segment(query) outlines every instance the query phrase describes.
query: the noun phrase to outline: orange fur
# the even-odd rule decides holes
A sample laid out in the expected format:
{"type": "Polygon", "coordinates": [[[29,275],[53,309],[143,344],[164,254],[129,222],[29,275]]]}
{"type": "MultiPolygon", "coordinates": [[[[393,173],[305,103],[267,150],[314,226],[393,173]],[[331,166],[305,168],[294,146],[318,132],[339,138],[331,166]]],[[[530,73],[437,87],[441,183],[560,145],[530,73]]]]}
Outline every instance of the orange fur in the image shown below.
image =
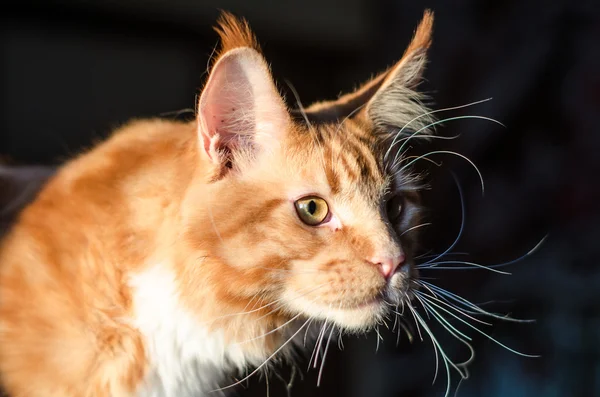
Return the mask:
{"type": "Polygon", "coordinates": [[[260,46],[254,34],[251,30],[247,21],[237,19],[233,14],[224,11],[218,21],[218,25],[214,30],[219,34],[221,46],[217,59],[222,55],[236,48],[244,47],[251,48],[259,52],[260,52],[260,46]]]}
{"type": "MultiPolygon", "coordinates": [[[[240,101],[257,115],[245,124],[263,120],[251,138],[250,131],[238,131],[249,136],[237,141],[223,139],[237,124],[210,124],[212,112],[228,112],[226,106],[212,97],[201,99],[199,122],[184,123],[160,120],[135,121],[119,129],[110,139],[67,163],[25,210],[0,249],[0,378],[11,397],[46,396],[130,396],[138,392],[152,365],[144,336],[131,320],[136,312],[130,278],[159,263],[173,272],[181,305],[212,332],[223,331],[228,344],[243,343],[245,354],[262,362],[284,342],[284,331],[263,335],[298,315],[323,319],[336,309],[338,325],[349,330],[366,329],[383,314],[384,306],[361,308],[386,288],[386,281],[369,258],[380,253],[410,253],[414,236],[399,238],[400,231],[415,225],[419,218],[409,218],[393,232],[380,212],[387,188],[403,189],[386,168],[383,158],[384,144],[365,115],[334,124],[309,126],[288,120],[286,109],[259,109],[262,102],[240,101]],[[327,199],[338,225],[306,226],[297,218],[292,201],[305,194],[318,194],[327,199]],[[286,126],[264,141],[262,135],[271,124],[286,126]]],[[[260,77],[265,71],[257,42],[247,24],[225,13],[217,27],[223,45],[212,72],[243,79],[237,69],[245,68],[260,77]]],[[[248,81],[274,108],[283,103],[267,77],[263,82],[248,81]]],[[[431,17],[427,14],[406,54],[428,46],[431,17]]],[[[407,201],[416,205],[414,194],[407,193],[407,201]]]]}

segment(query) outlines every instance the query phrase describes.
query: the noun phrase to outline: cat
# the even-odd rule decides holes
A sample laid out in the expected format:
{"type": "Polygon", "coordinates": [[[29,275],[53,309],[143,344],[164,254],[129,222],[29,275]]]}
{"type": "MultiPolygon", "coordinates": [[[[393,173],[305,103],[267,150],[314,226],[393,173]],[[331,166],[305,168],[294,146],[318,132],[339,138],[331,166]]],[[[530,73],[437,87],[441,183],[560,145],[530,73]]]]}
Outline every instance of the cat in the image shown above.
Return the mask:
{"type": "Polygon", "coordinates": [[[6,166],[0,165],[0,238],[10,227],[20,210],[30,202],[37,194],[41,187],[54,171],[52,167],[40,166],[6,166]]]}
{"type": "Polygon", "coordinates": [[[256,372],[274,360],[289,358],[303,346],[302,337],[312,322],[324,322],[344,333],[365,333],[383,320],[392,308],[410,300],[418,272],[414,264],[420,220],[419,178],[395,161],[411,131],[427,137],[431,118],[416,89],[426,64],[426,53],[431,41],[433,14],[427,9],[400,61],[350,94],[291,112],[277,89],[257,41],[246,21],[223,12],[216,29],[222,42],[198,101],[196,120],[189,122],[155,119],[133,121],[115,131],[109,139],[63,165],[21,213],[0,247],[0,381],[10,396],[208,396],[236,384],[230,379],[251,367],[256,372]]]}

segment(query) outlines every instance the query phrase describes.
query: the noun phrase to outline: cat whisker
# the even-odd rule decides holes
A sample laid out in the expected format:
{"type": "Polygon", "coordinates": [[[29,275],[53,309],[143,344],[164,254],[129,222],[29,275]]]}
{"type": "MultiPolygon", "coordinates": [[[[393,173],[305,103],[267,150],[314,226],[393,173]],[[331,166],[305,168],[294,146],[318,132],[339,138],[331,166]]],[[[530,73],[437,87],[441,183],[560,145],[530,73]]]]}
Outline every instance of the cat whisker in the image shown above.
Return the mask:
{"type": "Polygon", "coordinates": [[[342,332],[339,332],[338,335],[338,349],[340,350],[344,350],[344,346],[342,338],[343,338],[343,336],[342,332]]]}
{"type": "Polygon", "coordinates": [[[430,111],[423,114],[415,117],[402,127],[396,135],[390,146],[384,155],[384,159],[387,159],[393,147],[396,143],[396,139],[401,136],[403,131],[414,122],[422,118],[430,116],[434,114],[452,110],[456,110],[464,108],[486,102],[491,100],[492,98],[485,99],[466,104],[453,107],[451,107],[430,111]]]}
{"type": "MultiPolygon", "coordinates": [[[[450,359],[443,349],[433,332],[412,305],[408,302],[408,307],[414,319],[419,332],[421,327],[428,334],[432,342],[436,359],[436,369],[434,377],[435,382],[439,369],[439,359],[441,355],[446,371],[447,379],[446,396],[450,394],[451,382],[450,367],[454,368],[461,377],[461,381],[469,377],[467,367],[475,357],[475,351],[470,343],[472,339],[449,322],[444,316],[449,316],[479,333],[507,350],[519,355],[527,357],[538,357],[534,355],[522,353],[505,345],[467,321],[472,320],[490,326],[491,324],[471,316],[479,314],[503,320],[507,318],[486,311],[465,299],[427,282],[419,280],[415,282],[424,287],[430,294],[414,289],[414,297],[421,305],[427,315],[431,315],[448,333],[469,349],[470,355],[465,361],[458,363],[450,359]],[[455,305],[453,301],[475,311],[466,310],[455,305]],[[466,319],[459,317],[463,315],[466,319]],[[455,314],[453,310],[460,315],[455,314]]],[[[396,309],[394,313],[398,316],[402,316],[396,309]]],[[[523,323],[526,320],[514,320],[523,323]]],[[[400,302],[404,303],[404,299],[400,302]]]]}
{"type": "Polygon", "coordinates": [[[245,306],[242,312],[246,312],[247,311],[249,307],[255,308],[256,304],[260,301],[263,300],[259,293],[258,293],[253,296],[252,297],[245,306]],[[252,302],[256,299],[257,299],[257,302],[255,303],[252,302]],[[253,304],[252,305],[252,306],[249,305],[253,304]]]}
{"type": "Polygon", "coordinates": [[[178,110],[163,112],[159,114],[160,117],[164,117],[169,116],[179,117],[181,115],[186,113],[190,113],[194,114],[195,113],[195,109],[189,108],[186,108],[178,110]]]}
{"type": "MultiPolygon", "coordinates": [[[[489,270],[498,272],[495,269],[502,267],[508,266],[516,263],[524,259],[539,250],[539,249],[546,239],[547,239],[548,235],[546,235],[531,249],[526,253],[520,257],[516,258],[516,259],[498,264],[488,265],[483,266],[489,270]]],[[[473,268],[471,267],[449,267],[445,269],[456,270],[468,270],[473,268]]],[[[473,265],[469,262],[452,261],[452,262],[468,264],[469,266],[473,265]]],[[[440,267],[435,266],[434,268],[443,269],[440,267]]],[[[434,263],[432,262],[428,262],[425,264],[434,263]]],[[[442,263],[441,261],[436,263],[442,263]]],[[[423,268],[429,268],[424,266],[423,268]]],[[[509,272],[504,274],[510,274],[509,272]]]]}
{"type": "MultiPolygon", "coordinates": [[[[416,259],[421,259],[434,258],[440,255],[438,254],[433,254],[426,253],[413,257],[416,259]]],[[[466,256],[470,254],[466,252],[465,252],[449,252],[445,255],[449,255],[466,256]]]]}
{"type": "MultiPolygon", "coordinates": [[[[449,315],[487,338],[488,339],[509,351],[520,356],[532,358],[536,358],[540,355],[533,355],[520,352],[505,345],[473,325],[467,321],[461,318],[455,314],[439,305],[431,300],[427,300],[429,305],[435,306],[438,309],[449,315]]],[[[422,295],[420,296],[425,299],[427,299],[422,295]]]]}
{"type": "Polygon", "coordinates": [[[295,365],[291,365],[291,372],[289,381],[285,379],[279,374],[276,371],[275,374],[284,384],[286,391],[286,397],[291,397],[292,391],[292,386],[293,386],[296,375],[297,368],[295,365]]]}
{"type": "Polygon", "coordinates": [[[210,219],[213,230],[217,236],[221,243],[221,244],[225,246],[224,240],[222,238],[218,230],[214,221],[214,219],[211,206],[207,206],[209,218],[210,219]]]}
{"type": "Polygon", "coordinates": [[[407,163],[399,170],[402,171],[409,167],[418,160],[423,159],[435,154],[447,154],[456,156],[463,159],[471,165],[477,173],[480,181],[482,196],[485,192],[485,186],[482,174],[478,167],[467,157],[459,153],[453,151],[445,150],[439,150],[435,151],[431,151],[422,155],[418,156],[407,163]]]}
{"type": "Polygon", "coordinates": [[[357,107],[341,120],[339,123],[335,133],[337,135],[339,132],[344,123],[353,116],[361,110],[366,104],[363,104],[357,107]]]}
{"type": "MultiPolygon", "coordinates": [[[[268,368],[266,368],[264,369],[265,375],[265,377],[264,375],[267,391],[266,389],[267,396],[265,397],[270,397],[270,388],[269,381],[268,368]]],[[[248,381],[247,382],[248,384],[248,381]]]]}
{"type": "Polygon", "coordinates": [[[259,339],[263,338],[269,335],[274,333],[288,325],[297,319],[301,316],[303,316],[301,312],[286,322],[271,330],[261,335],[240,342],[236,342],[232,344],[234,345],[238,345],[250,342],[259,339]]]}
{"type": "MultiPolygon", "coordinates": [[[[361,110],[367,104],[362,104],[354,109],[339,122],[338,126],[333,136],[337,137],[344,123],[361,110]]],[[[338,160],[342,153],[342,147],[343,149],[351,134],[346,134],[342,143],[340,146],[340,149],[336,159],[333,158],[334,152],[332,149],[331,154],[331,160],[332,164],[337,164],[338,160]]]]}
{"type": "Polygon", "coordinates": [[[407,300],[406,305],[411,313],[415,322],[415,324],[417,328],[417,332],[420,340],[422,343],[423,339],[420,328],[419,323],[417,320],[417,317],[414,315],[416,314],[412,307],[411,303],[408,301],[407,300]]]}
{"type": "MultiPolygon", "coordinates": [[[[263,334],[244,341],[234,343],[234,345],[237,345],[263,338],[283,328],[291,323],[303,315],[303,313],[299,313],[283,324],[263,334]]],[[[278,307],[278,308],[274,309],[265,315],[256,320],[258,320],[272,313],[282,306],[278,307]]],[[[303,295],[308,294],[315,291],[314,289],[303,295]]],[[[305,332],[304,343],[306,345],[306,334],[305,332]]],[[[315,303],[314,300],[307,299],[312,303],[315,303]]],[[[327,284],[328,283],[323,283],[321,287],[327,284]]],[[[297,298],[304,295],[296,297],[297,298]]],[[[307,327],[307,331],[308,329],[310,327],[307,327]]],[[[311,320],[312,322],[312,317],[311,320]]]]}
{"type": "Polygon", "coordinates": [[[403,330],[407,335],[408,340],[411,345],[414,341],[413,330],[408,321],[405,323],[401,322],[399,323],[401,330],[399,328],[398,331],[397,346],[399,345],[400,331],[403,330]]]}
{"type": "Polygon", "coordinates": [[[510,275],[512,273],[495,270],[498,268],[508,266],[518,262],[537,252],[549,235],[546,235],[532,248],[526,253],[516,259],[498,264],[488,265],[483,265],[471,262],[457,261],[450,261],[432,262],[434,260],[428,261],[416,267],[420,269],[429,269],[462,270],[467,270],[475,268],[481,268],[502,274],[510,275]],[[463,267],[464,266],[459,267],[455,266],[449,267],[444,267],[436,266],[439,264],[464,264],[469,266],[463,267]]]}
{"type": "Polygon", "coordinates": [[[453,337],[468,348],[470,353],[468,358],[461,362],[450,361],[453,368],[455,368],[461,377],[461,379],[467,379],[469,375],[468,370],[468,365],[475,359],[475,351],[470,343],[471,339],[462,333],[452,325],[432,307],[425,300],[418,298],[418,300],[426,311],[430,312],[435,320],[453,337]]]}
{"type": "Polygon", "coordinates": [[[324,336],[327,327],[328,319],[326,319],[322,325],[321,329],[318,335],[313,352],[309,361],[309,369],[311,368],[310,367],[312,361],[313,368],[316,368],[319,354],[324,336]]]}
{"type": "Polygon", "coordinates": [[[500,320],[521,323],[527,323],[532,322],[535,320],[515,319],[508,316],[489,312],[464,298],[431,283],[422,280],[418,280],[417,283],[432,292],[436,297],[444,299],[448,304],[454,302],[462,305],[468,309],[470,314],[477,314],[482,315],[500,320]]]}
{"type": "MultiPolygon", "coordinates": [[[[418,158],[421,156],[410,156],[402,158],[404,161],[413,159],[420,160],[424,160],[429,162],[433,164],[438,167],[439,167],[443,166],[441,162],[437,162],[429,158],[425,157],[418,158]]],[[[395,170],[393,173],[394,176],[400,175],[405,171],[403,167],[402,169],[395,170]]]]}
{"type": "MultiPolygon", "coordinates": [[[[212,60],[218,46],[219,46],[219,42],[217,41],[213,47],[213,48],[207,60],[206,68],[206,72],[204,73],[209,74],[210,72],[210,64],[212,60]]],[[[198,102],[197,100],[196,102],[198,102]]]]}
{"type": "MultiPolygon", "coordinates": [[[[401,173],[401,170],[395,169],[401,162],[418,156],[413,156],[401,157],[399,160],[396,155],[393,163],[386,162],[385,163],[389,173],[392,173],[393,175],[397,175],[401,173]]],[[[456,139],[461,136],[459,134],[451,136],[428,135],[420,136],[415,136],[411,139],[432,139],[451,140],[456,139]]],[[[422,158],[422,160],[425,160],[433,164],[438,167],[442,166],[442,162],[437,162],[431,159],[427,158],[422,158]]],[[[410,146],[406,148],[406,152],[413,147],[410,146]]],[[[402,138],[399,142],[400,142],[408,138],[402,138]]],[[[415,179],[420,180],[420,177],[416,177],[415,179]]]]}
{"type": "Polygon", "coordinates": [[[303,106],[303,105],[300,100],[299,95],[297,91],[293,85],[288,79],[284,79],[285,83],[287,84],[293,95],[298,106],[298,108],[308,127],[312,130],[313,128],[303,106]]]}
{"type": "Polygon", "coordinates": [[[427,223],[423,223],[412,227],[408,229],[401,233],[399,237],[401,237],[405,235],[407,233],[413,230],[423,227],[428,226],[433,224],[429,222],[427,223]]]}
{"type": "Polygon", "coordinates": [[[401,331],[399,322],[401,321],[401,316],[398,311],[398,306],[396,306],[396,308],[393,312],[395,315],[394,324],[392,328],[392,332],[396,331],[397,333],[396,343],[396,347],[398,347],[400,341],[401,331]],[[398,327],[397,331],[396,330],[396,326],[398,326],[398,327]]]}
{"type": "MultiPolygon", "coordinates": [[[[210,320],[203,321],[203,324],[208,324],[224,318],[226,318],[254,313],[271,306],[276,304],[284,300],[284,297],[276,300],[257,308],[248,311],[244,311],[236,313],[232,313],[219,316],[210,320]]],[[[297,299],[311,293],[329,283],[323,283],[305,293],[295,297],[294,299],[297,299]]],[[[259,318],[260,319],[272,313],[282,307],[283,305],[278,306],[278,307],[264,315],[259,318]]],[[[308,288],[313,286],[308,286],[303,288],[298,291],[303,291],[308,288]]]]}
{"type": "MultiPolygon", "coordinates": [[[[277,306],[267,313],[256,319],[254,321],[258,321],[268,316],[273,313],[282,308],[286,305],[287,301],[277,306]]],[[[319,289],[328,284],[330,284],[330,282],[326,282],[321,284],[305,293],[304,293],[293,298],[294,299],[298,299],[307,295],[319,289]]],[[[279,301],[283,301],[283,297],[277,300],[279,301]]],[[[304,288],[301,288],[300,291],[304,291],[304,288]]],[[[307,300],[311,301],[310,299],[307,300]]]]}
{"type": "Polygon", "coordinates": [[[426,264],[429,263],[434,262],[451,252],[458,243],[463,234],[466,221],[466,213],[464,195],[460,184],[456,175],[452,171],[451,174],[454,180],[459,194],[461,215],[461,221],[459,230],[456,237],[447,249],[440,254],[436,256],[432,259],[424,263],[426,264]]]}
{"type": "Polygon", "coordinates": [[[252,372],[242,379],[238,381],[227,386],[216,389],[211,391],[212,392],[222,391],[236,386],[242,383],[257,373],[270,362],[270,360],[274,357],[290,343],[302,330],[309,323],[310,319],[306,320],[301,327],[284,343],[271,354],[265,361],[252,371],[252,372]]]}
{"type": "Polygon", "coordinates": [[[474,262],[458,261],[440,261],[436,262],[430,262],[425,265],[421,265],[415,266],[419,269],[433,269],[442,270],[440,269],[449,270],[470,269],[474,268],[483,269],[496,273],[504,275],[511,275],[511,273],[495,269],[488,266],[479,264],[474,262]],[[468,266],[466,267],[461,267],[443,266],[441,267],[437,265],[450,265],[453,264],[463,264],[468,266]]]}
{"type": "Polygon", "coordinates": [[[303,346],[306,346],[307,336],[307,334],[311,324],[314,319],[315,318],[311,317],[308,327],[306,329],[305,334],[303,340],[303,346]]]}
{"type": "Polygon", "coordinates": [[[321,149],[321,161],[323,169],[325,169],[323,146],[317,134],[318,134],[317,130],[313,127],[306,113],[297,91],[293,85],[289,80],[286,79],[284,80],[290,89],[293,95],[298,106],[298,108],[306,123],[308,128],[308,130],[314,143],[314,147],[321,149]]]}
{"type": "Polygon", "coordinates": [[[383,339],[379,331],[379,327],[378,324],[375,328],[376,336],[377,334],[376,343],[376,349],[375,353],[377,353],[379,349],[380,340],[382,341],[383,339]]]}
{"type": "Polygon", "coordinates": [[[420,259],[426,259],[432,257],[434,257],[439,254],[431,254],[432,250],[429,250],[421,254],[413,256],[415,260],[420,259]]]}
{"type": "Polygon", "coordinates": [[[491,326],[492,324],[476,318],[472,316],[461,308],[443,300],[436,297],[437,296],[432,296],[419,291],[413,291],[419,298],[435,300],[438,303],[443,305],[450,309],[455,311],[473,321],[480,323],[484,325],[491,326]]]}
{"type": "Polygon", "coordinates": [[[390,331],[392,331],[392,327],[391,329],[389,325],[388,322],[389,320],[391,323],[391,319],[389,313],[389,311],[384,317],[382,320],[384,326],[390,331]]]}
{"type": "MultiPolygon", "coordinates": [[[[493,122],[502,126],[506,128],[504,124],[495,119],[483,116],[473,115],[466,115],[462,116],[457,116],[434,121],[419,129],[409,136],[403,138],[396,142],[397,143],[403,141],[395,156],[394,157],[393,164],[396,164],[400,155],[403,153],[403,149],[407,142],[408,142],[421,132],[426,130],[432,127],[449,121],[453,121],[467,119],[478,119],[493,122]]],[[[399,134],[403,131],[401,130],[399,134]]]]}
{"type": "Polygon", "coordinates": [[[444,364],[446,369],[447,379],[447,386],[446,390],[445,397],[448,397],[450,390],[450,379],[451,377],[449,363],[454,366],[456,365],[449,359],[439,343],[433,334],[428,327],[425,322],[412,306],[409,306],[410,311],[412,312],[416,322],[418,321],[429,336],[432,342],[434,349],[436,360],[436,370],[434,380],[437,378],[438,368],[439,363],[438,358],[438,353],[442,356],[444,364]]]}
{"type": "Polygon", "coordinates": [[[472,362],[475,356],[475,350],[469,342],[473,340],[455,327],[436,310],[432,306],[428,304],[427,300],[420,297],[418,299],[424,309],[430,312],[435,320],[449,333],[458,340],[466,346],[467,346],[470,351],[470,355],[468,359],[460,363],[455,363],[459,366],[466,368],[467,365],[472,362]]]}
{"type": "MultiPolygon", "coordinates": [[[[322,375],[328,350],[329,346],[333,333],[335,329],[335,324],[332,323],[331,329],[327,342],[325,346],[325,350],[322,357],[321,363],[321,367],[320,367],[317,379],[317,387],[321,386],[320,385],[322,375]]],[[[340,309],[341,307],[341,302],[340,304],[340,309]]]]}

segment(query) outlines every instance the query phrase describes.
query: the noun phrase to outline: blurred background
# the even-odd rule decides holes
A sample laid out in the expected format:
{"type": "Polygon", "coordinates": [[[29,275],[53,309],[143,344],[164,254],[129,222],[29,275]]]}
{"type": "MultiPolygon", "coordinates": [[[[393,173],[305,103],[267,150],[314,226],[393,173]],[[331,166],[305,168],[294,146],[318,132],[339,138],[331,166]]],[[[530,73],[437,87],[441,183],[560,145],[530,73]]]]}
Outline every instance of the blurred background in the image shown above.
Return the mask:
{"type": "MultiPolygon", "coordinates": [[[[548,234],[539,251],[504,269],[513,275],[502,275],[483,270],[431,270],[421,273],[437,284],[484,306],[488,310],[537,321],[527,324],[497,322],[479,327],[512,348],[542,357],[527,358],[511,353],[465,326],[460,329],[472,337],[477,356],[470,368],[470,378],[459,386],[458,397],[600,396],[600,210],[600,132],[596,118],[600,113],[600,1],[499,1],[318,0],[292,1],[242,0],[48,0],[40,2],[6,0],[0,18],[0,157],[9,164],[57,165],[108,134],[115,127],[134,117],[159,116],[174,117],[173,111],[192,108],[204,81],[208,60],[218,38],[211,28],[221,8],[248,18],[290,106],[296,106],[286,80],[292,83],[304,104],[346,92],[399,59],[426,7],[436,11],[434,41],[422,89],[431,96],[434,109],[457,106],[492,97],[490,102],[439,114],[443,117],[475,115],[493,118],[507,126],[471,119],[448,121],[437,134],[459,138],[435,141],[422,150],[453,150],[472,159],[482,172],[487,187],[483,197],[476,172],[465,161],[448,156],[434,157],[443,167],[428,166],[430,189],[424,193],[430,225],[421,238],[423,253],[445,251],[461,229],[461,200],[450,171],[455,173],[464,193],[465,217],[463,236],[452,252],[465,252],[459,258],[487,265],[509,261],[525,254],[548,234]]],[[[344,351],[330,348],[321,383],[317,388],[318,368],[307,371],[307,359],[298,363],[304,378],[294,381],[292,396],[409,397],[443,396],[447,385],[443,366],[434,385],[435,357],[430,340],[411,342],[383,329],[380,337],[344,338],[344,351]]],[[[439,327],[431,326],[448,354],[457,359],[468,357],[468,351],[439,327]]],[[[242,396],[268,396],[266,379],[256,378],[238,392],[242,396]]],[[[271,396],[285,396],[284,382],[273,375],[267,383],[271,396]]],[[[289,369],[278,368],[283,378],[289,377],[289,369]]],[[[453,392],[460,377],[453,372],[453,392]]]]}

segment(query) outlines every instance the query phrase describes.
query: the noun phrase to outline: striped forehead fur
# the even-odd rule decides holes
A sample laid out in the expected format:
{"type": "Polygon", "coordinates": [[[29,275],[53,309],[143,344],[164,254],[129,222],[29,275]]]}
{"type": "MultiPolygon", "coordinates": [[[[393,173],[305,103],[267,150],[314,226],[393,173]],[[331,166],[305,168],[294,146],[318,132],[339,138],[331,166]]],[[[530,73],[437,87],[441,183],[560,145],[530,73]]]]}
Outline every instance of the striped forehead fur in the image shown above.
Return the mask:
{"type": "MultiPolygon", "coordinates": [[[[314,125],[314,131],[309,123],[310,135],[314,138],[310,144],[315,145],[322,144],[321,140],[332,134],[341,133],[339,126],[351,122],[364,132],[363,137],[373,136],[388,146],[393,142],[402,139],[407,139],[409,135],[418,132],[413,138],[425,138],[431,134],[431,128],[434,118],[424,103],[426,96],[416,90],[426,63],[426,52],[430,45],[433,20],[433,14],[427,10],[410,43],[400,61],[350,94],[345,95],[334,101],[319,102],[306,109],[306,114],[318,112],[326,108],[349,108],[342,111],[349,113],[347,117],[339,120],[335,127],[314,125]]],[[[218,25],[215,29],[220,36],[221,46],[215,61],[228,52],[241,47],[251,48],[260,54],[260,47],[256,38],[246,21],[226,12],[221,15],[218,25]]],[[[296,125],[290,123],[288,134],[305,133],[304,125],[296,125]]],[[[255,154],[251,148],[248,150],[240,150],[235,156],[249,159],[255,154]]],[[[380,147],[379,145],[370,145],[369,149],[374,150],[380,147]]],[[[249,163],[240,158],[237,163],[249,163]]],[[[261,134],[260,130],[255,134],[261,134]]]]}
{"type": "Polygon", "coordinates": [[[331,189],[334,194],[338,194],[346,188],[357,189],[367,196],[377,200],[383,195],[389,193],[393,190],[418,190],[421,176],[410,171],[396,172],[391,163],[392,158],[386,159],[385,153],[389,145],[389,140],[377,134],[353,120],[348,119],[341,123],[322,124],[304,128],[297,126],[292,135],[289,150],[303,162],[309,153],[321,161],[331,189]]]}

